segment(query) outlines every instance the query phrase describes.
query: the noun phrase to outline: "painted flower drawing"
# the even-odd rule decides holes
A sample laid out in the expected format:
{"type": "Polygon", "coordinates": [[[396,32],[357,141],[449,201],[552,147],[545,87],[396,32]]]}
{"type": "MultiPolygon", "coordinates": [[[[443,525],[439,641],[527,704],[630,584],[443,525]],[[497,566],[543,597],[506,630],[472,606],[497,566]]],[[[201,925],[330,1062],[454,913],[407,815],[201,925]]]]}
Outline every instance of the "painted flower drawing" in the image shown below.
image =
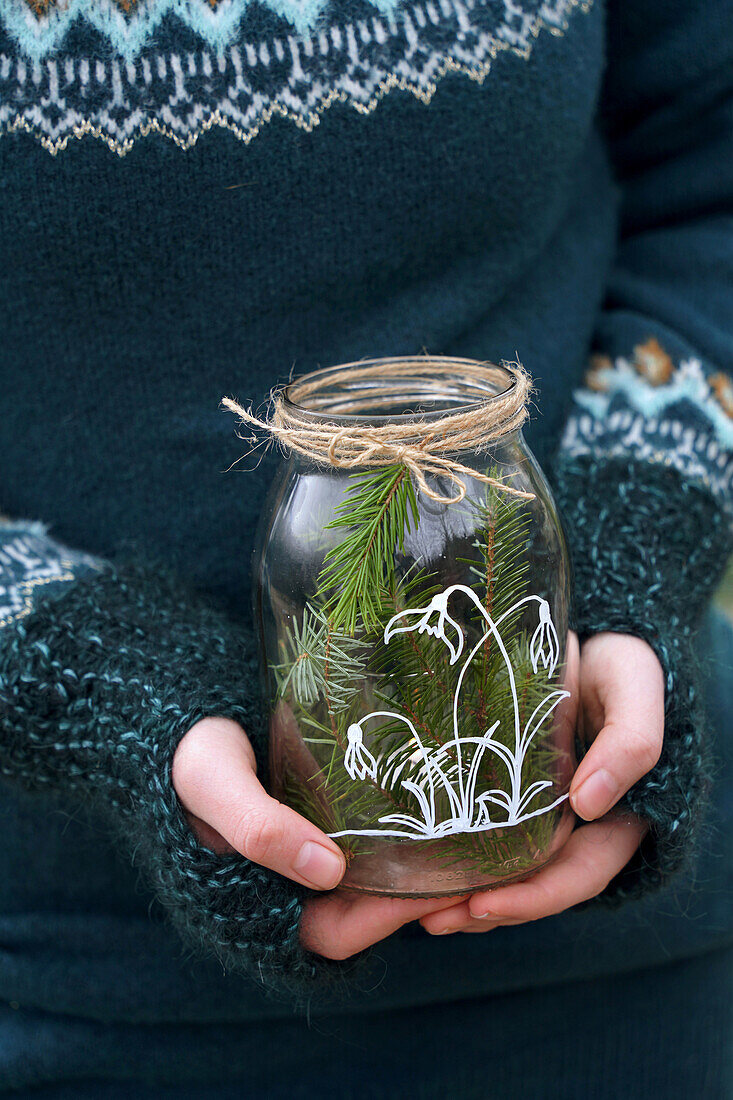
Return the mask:
{"type": "Polygon", "coordinates": [[[535,595],[524,596],[495,620],[470,587],[456,583],[435,594],[426,606],[401,611],[392,617],[383,632],[386,646],[397,634],[427,634],[444,644],[452,667],[463,656],[452,701],[452,735],[443,745],[427,747],[414,722],[407,715],[388,710],[372,711],[349,726],[344,764],[352,780],[371,780],[389,790],[400,784],[413,798],[419,813],[396,812],[382,815],[370,827],[332,832],[333,837],[352,835],[384,836],[424,840],[509,827],[551,811],[568,796],[564,794],[543,805],[539,796],[554,784],[547,777],[524,783],[524,766],[532,743],[548,717],[569,693],[562,688],[550,689],[524,722],[516,677],[510,653],[502,637],[501,627],[532,606],[537,608],[537,624],[529,643],[530,664],[535,674],[542,668],[548,679],[555,675],[560,655],[558,636],[547,600],[535,595]],[[461,730],[462,696],[466,675],[474,660],[481,660],[487,644],[497,649],[503,662],[506,685],[511,696],[513,725],[503,738],[498,737],[500,719],[490,723],[480,736],[464,735],[461,730]],[[413,750],[407,772],[404,748],[375,757],[364,742],[370,724],[378,719],[404,726],[413,750]],[[449,611],[451,599],[459,594],[473,603],[485,626],[479,641],[466,653],[466,639],[457,617],[449,611]],[[488,753],[507,782],[485,790],[478,790],[481,765],[488,753]],[[448,807],[448,813],[439,813],[439,806],[448,807]]]}

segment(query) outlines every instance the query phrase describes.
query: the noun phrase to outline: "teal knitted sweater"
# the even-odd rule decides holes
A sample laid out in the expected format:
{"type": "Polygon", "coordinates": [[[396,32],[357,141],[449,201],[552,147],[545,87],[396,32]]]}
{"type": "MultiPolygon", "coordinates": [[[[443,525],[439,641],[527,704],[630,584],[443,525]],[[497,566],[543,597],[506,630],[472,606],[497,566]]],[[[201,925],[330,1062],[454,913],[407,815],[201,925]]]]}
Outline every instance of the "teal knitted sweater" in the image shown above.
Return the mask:
{"type": "MultiPolygon", "coordinates": [[[[706,737],[694,672],[695,629],[729,553],[733,470],[733,46],[726,0],[706,4],[559,0],[332,0],[73,2],[0,2],[0,322],[3,335],[0,506],[9,519],[0,527],[0,767],[12,790],[35,791],[39,832],[49,805],[82,806],[143,877],[182,940],[268,988],[301,993],[348,983],[352,965],[327,963],[299,947],[298,930],[305,890],[237,856],[217,857],[194,840],[171,786],[171,761],[180,737],[203,714],[229,714],[247,729],[264,768],[267,749],[249,620],[249,550],[273,464],[225,475],[238,447],[217,402],[228,391],[257,400],[290,373],[370,355],[430,352],[494,359],[519,354],[540,385],[530,442],[554,479],[574,555],[578,630],[583,638],[602,629],[635,633],[653,645],[666,672],[666,745],[659,765],[629,793],[627,804],[651,824],[644,848],[606,894],[619,901],[666,881],[690,854],[707,781],[706,737]]],[[[114,896],[121,912],[133,902],[125,884],[114,896]]]]}

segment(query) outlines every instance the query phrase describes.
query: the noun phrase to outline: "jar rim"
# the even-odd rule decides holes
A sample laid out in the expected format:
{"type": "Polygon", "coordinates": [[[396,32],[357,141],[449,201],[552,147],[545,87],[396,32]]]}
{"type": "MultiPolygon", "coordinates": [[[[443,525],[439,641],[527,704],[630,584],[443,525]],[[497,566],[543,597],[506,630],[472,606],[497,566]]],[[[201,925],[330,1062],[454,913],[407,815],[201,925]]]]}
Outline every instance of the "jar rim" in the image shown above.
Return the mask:
{"type": "Polygon", "coordinates": [[[344,427],[357,425],[378,426],[393,423],[409,424],[413,422],[423,424],[443,419],[447,413],[469,413],[509,394],[518,385],[515,376],[502,365],[460,357],[429,355],[412,355],[363,359],[316,370],[300,377],[286,385],[280,393],[284,407],[297,411],[300,418],[344,427]],[[352,395],[347,397],[342,385],[329,399],[327,390],[329,377],[335,377],[352,369],[361,371],[371,368],[381,370],[394,367],[394,375],[387,379],[381,376],[378,383],[363,378],[348,385],[352,395]],[[350,406],[360,406],[368,401],[370,389],[374,390],[379,386],[379,405],[392,404],[403,409],[397,412],[344,411],[350,406]],[[434,378],[418,392],[411,392],[418,384],[417,368],[429,379],[431,367],[435,368],[437,364],[455,371],[455,376],[442,377],[438,386],[434,378]],[[293,394],[306,382],[317,390],[314,402],[306,404],[307,396],[298,398],[293,394]],[[488,376],[490,372],[506,383],[502,388],[492,386],[488,376]],[[486,369],[483,377],[467,374],[478,367],[486,369]],[[400,367],[416,372],[400,375],[400,367]],[[385,385],[393,394],[384,394],[385,385]],[[414,404],[414,409],[404,410],[414,404]],[[354,390],[361,396],[353,396],[354,390]]]}

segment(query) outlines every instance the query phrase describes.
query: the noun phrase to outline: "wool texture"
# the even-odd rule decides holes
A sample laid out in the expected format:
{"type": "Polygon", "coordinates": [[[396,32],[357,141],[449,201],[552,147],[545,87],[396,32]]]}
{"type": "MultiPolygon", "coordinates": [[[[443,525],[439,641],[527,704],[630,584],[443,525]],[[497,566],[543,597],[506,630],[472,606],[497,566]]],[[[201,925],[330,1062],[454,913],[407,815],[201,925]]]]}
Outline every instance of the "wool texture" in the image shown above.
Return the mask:
{"type": "Polygon", "coordinates": [[[603,896],[606,900],[619,901],[658,887],[691,858],[711,773],[710,741],[702,699],[696,641],[702,613],[721,576],[731,548],[728,519],[705,489],[681,477],[676,470],[630,459],[562,456],[555,470],[556,492],[566,525],[575,573],[576,625],[581,641],[604,630],[642,637],[654,650],[665,673],[665,732],[663,750],[657,765],[632,787],[620,803],[649,824],[649,831],[636,857],[610,885],[603,896]],[[689,532],[697,533],[693,544],[689,532]]]}
{"type": "Polygon", "coordinates": [[[324,987],[337,968],[299,946],[299,925],[306,889],[237,855],[219,856],[197,843],[170,781],[176,747],[189,728],[206,715],[233,718],[248,732],[263,776],[267,768],[267,740],[252,641],[246,630],[209,609],[164,574],[131,567],[124,571],[107,565],[102,572],[70,583],[62,595],[41,601],[33,612],[0,633],[0,761],[3,774],[31,789],[58,789],[74,803],[91,802],[136,860],[186,942],[218,957],[225,968],[249,975],[264,986],[299,997],[315,983],[324,987]]]}
{"type": "MultiPolygon", "coordinates": [[[[733,179],[733,44],[728,1],[519,0],[236,2],[75,0],[0,2],[0,126],[1,512],[42,522],[57,541],[95,558],[116,561],[130,544],[144,562],[162,562],[207,601],[248,622],[254,533],[274,472],[275,450],[249,462],[219,401],[225,393],[256,406],[291,375],[366,357],[431,353],[492,360],[521,356],[539,389],[526,438],[545,467],[569,425],[558,478],[576,560],[578,604],[583,632],[609,627],[643,634],[661,656],[668,679],[666,755],[630,799],[653,825],[639,861],[606,894],[624,898],[671,876],[701,826],[707,737],[691,657],[695,621],[726,555],[719,513],[731,504],[733,179]],[[606,362],[583,383],[591,348],[606,362]]],[[[699,880],[677,875],[668,890],[609,913],[601,905],[481,936],[426,937],[414,924],[376,949],[372,977],[344,982],[349,966],[312,959],[297,945],[296,926],[305,891],[239,859],[218,857],[195,844],[170,786],[170,759],[185,726],[209,709],[243,722],[265,762],[252,644],[246,629],[192,601],[184,584],[120,569],[72,581],[57,603],[46,602],[49,563],[38,547],[0,539],[0,610],[22,618],[0,630],[1,751],[14,778],[0,781],[0,880],[0,997],[7,1006],[0,1028],[0,1087],[90,1095],[145,1093],[138,1080],[156,1073],[185,1091],[227,1076],[237,1097],[263,1090],[288,1057],[304,1077],[334,1081],[332,1031],[316,1057],[312,1029],[282,1026],[290,1005],[264,1003],[261,989],[347,989],[381,1036],[363,1083],[347,1046],[342,1061],[356,1091],[394,1092],[392,1009],[409,1006],[422,1070],[439,1051],[415,1022],[430,1002],[463,1003],[568,982],[706,953],[731,931],[731,767],[713,784],[715,821],[699,850],[699,880]],[[135,854],[186,943],[138,882],[123,845],[135,854]],[[41,564],[20,570],[25,551],[41,564]]],[[[730,684],[720,670],[713,681],[718,745],[729,745],[730,684]]],[[[494,1005],[489,1033],[497,1049],[516,1050],[516,1021],[494,1005]]],[[[480,1033],[464,1049],[480,1082],[491,1062],[480,1033]]],[[[730,631],[707,646],[720,668],[733,665],[730,631]]],[[[578,1034],[548,1040],[571,1066],[578,1034]]],[[[78,556],[51,556],[64,578],[78,569],[78,556]]],[[[456,1094],[455,1077],[433,1077],[435,1094],[456,1094]]],[[[530,1053],[542,1039],[523,1029],[530,1053]]]]}

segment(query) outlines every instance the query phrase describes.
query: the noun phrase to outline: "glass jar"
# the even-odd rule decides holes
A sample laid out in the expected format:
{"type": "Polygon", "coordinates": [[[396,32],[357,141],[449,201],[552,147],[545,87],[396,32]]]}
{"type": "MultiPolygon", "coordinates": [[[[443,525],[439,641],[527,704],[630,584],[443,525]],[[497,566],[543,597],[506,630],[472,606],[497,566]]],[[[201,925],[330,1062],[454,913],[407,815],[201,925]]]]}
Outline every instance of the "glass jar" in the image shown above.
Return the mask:
{"type": "MultiPolygon", "coordinates": [[[[574,820],[566,797],[573,772],[578,649],[568,629],[570,586],[566,546],[550,490],[520,431],[512,430],[480,452],[459,453],[465,497],[448,504],[430,497],[455,495],[441,473],[426,474],[424,488],[403,464],[344,470],[293,452],[281,466],[263,517],[255,559],[255,602],[271,714],[271,792],[332,836],[348,856],[344,888],[393,896],[441,896],[488,888],[524,877],[548,862],[568,838],[574,820]],[[529,500],[508,492],[501,485],[526,493],[529,500]]],[[[283,402],[307,422],[333,430],[414,424],[418,436],[450,414],[489,403],[515,383],[509,369],[494,367],[479,388],[470,361],[423,357],[354,363],[388,368],[370,407],[370,382],[329,389],[329,376],[342,367],[312,374],[314,396],[294,407],[289,386],[283,402]],[[442,370],[437,382],[430,367],[437,362],[442,370]]]]}

